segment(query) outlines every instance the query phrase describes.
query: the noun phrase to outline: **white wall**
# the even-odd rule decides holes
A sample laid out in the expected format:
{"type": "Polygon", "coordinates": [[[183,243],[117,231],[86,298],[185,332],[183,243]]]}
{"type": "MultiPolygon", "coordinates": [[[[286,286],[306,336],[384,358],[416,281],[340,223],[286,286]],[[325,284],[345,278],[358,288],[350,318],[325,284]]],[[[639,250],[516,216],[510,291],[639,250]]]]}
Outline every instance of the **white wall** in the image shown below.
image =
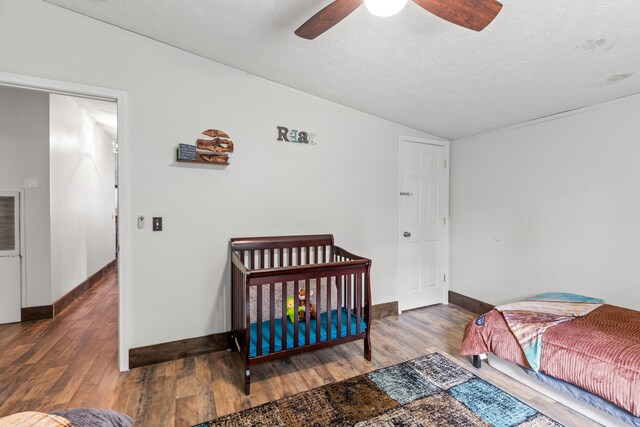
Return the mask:
{"type": "Polygon", "coordinates": [[[115,161],[111,138],[95,121],[91,116],[78,105],[72,97],[52,94],[50,98],[50,166],[51,194],[51,255],[52,301],[56,300],[70,291],[96,272],[115,259],[115,201],[113,195],[115,183],[115,161]]]}
{"type": "Polygon", "coordinates": [[[125,90],[128,95],[129,164],[127,168],[129,190],[127,202],[132,215],[125,219],[131,225],[131,347],[226,331],[229,327],[228,239],[235,236],[317,233],[334,233],[338,245],[373,259],[372,282],[373,303],[396,301],[397,142],[400,134],[429,137],[421,133],[287,88],[140,37],[41,2],[29,0],[0,0],[0,67],[2,71],[125,90]],[[193,143],[203,129],[219,128],[231,134],[237,148],[228,167],[175,164],[175,146],[180,142],[193,143]],[[317,132],[317,146],[275,142],[277,124],[317,132]],[[164,232],[152,232],[150,226],[138,231],[135,216],[164,216],[164,232]]]}
{"type": "Polygon", "coordinates": [[[25,235],[23,253],[26,266],[23,279],[23,292],[22,307],[31,307],[51,304],[50,273],[49,198],[49,104],[48,95],[44,93],[0,86],[0,191],[21,191],[23,196],[24,222],[23,231],[25,235]],[[25,188],[25,179],[40,180],[40,188],[25,188]]]}
{"type": "Polygon", "coordinates": [[[451,204],[452,290],[491,303],[497,304],[547,291],[573,292],[605,298],[609,303],[639,309],[640,255],[640,94],[615,102],[600,105],[573,115],[462,139],[452,143],[451,204]]]}

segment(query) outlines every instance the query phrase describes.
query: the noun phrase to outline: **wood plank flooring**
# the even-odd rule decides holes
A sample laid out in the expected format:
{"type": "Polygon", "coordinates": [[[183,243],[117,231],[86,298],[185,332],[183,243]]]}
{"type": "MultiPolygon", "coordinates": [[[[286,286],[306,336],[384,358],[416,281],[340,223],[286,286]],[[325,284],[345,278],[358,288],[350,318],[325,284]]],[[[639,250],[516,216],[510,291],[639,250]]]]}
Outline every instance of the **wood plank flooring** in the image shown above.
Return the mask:
{"type": "Polygon", "coordinates": [[[27,410],[47,411],[76,407],[116,409],[131,415],[139,426],[187,426],[296,393],[341,380],[437,351],[567,426],[593,426],[597,424],[506,376],[485,364],[481,370],[474,370],[466,358],[457,355],[464,325],[475,315],[454,305],[439,305],[374,320],[372,328],[373,358],[369,363],[363,357],[362,342],[347,344],[256,366],[252,370],[252,394],[248,398],[242,391],[243,377],[240,354],[224,351],[135,369],[125,373],[117,372],[117,290],[116,275],[112,272],[57,318],[20,324],[0,325],[0,416],[27,410]]]}

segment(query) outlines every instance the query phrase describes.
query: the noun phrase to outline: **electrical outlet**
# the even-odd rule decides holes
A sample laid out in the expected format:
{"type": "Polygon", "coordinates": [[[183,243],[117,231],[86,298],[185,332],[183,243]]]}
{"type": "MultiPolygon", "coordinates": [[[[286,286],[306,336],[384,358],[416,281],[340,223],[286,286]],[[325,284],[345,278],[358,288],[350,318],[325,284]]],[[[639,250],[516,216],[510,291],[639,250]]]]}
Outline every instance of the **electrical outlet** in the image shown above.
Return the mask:
{"type": "Polygon", "coordinates": [[[152,222],[152,230],[155,231],[162,231],[162,217],[153,217],[152,222]]]}

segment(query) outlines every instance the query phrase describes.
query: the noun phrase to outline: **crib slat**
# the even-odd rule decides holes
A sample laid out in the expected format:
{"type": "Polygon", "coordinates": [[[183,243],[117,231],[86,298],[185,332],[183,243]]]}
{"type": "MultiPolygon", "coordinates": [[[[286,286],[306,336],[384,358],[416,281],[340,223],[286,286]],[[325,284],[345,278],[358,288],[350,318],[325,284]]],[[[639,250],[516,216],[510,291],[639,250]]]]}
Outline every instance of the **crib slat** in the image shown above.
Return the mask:
{"type": "Polygon", "coordinates": [[[275,266],[274,253],[274,249],[270,249],[269,256],[269,266],[272,268],[276,267],[275,266]]]}
{"type": "Polygon", "coordinates": [[[332,303],[332,297],[331,292],[332,286],[331,281],[331,277],[327,277],[327,284],[326,282],[327,290],[327,340],[331,339],[332,312],[331,301],[332,303]]]}
{"type": "Polygon", "coordinates": [[[287,350],[287,317],[286,313],[287,307],[287,283],[283,282],[281,285],[282,313],[281,324],[282,322],[282,350],[287,350]]]}
{"type": "Polygon", "coordinates": [[[239,292],[240,286],[241,276],[236,268],[236,274],[234,286],[235,298],[235,328],[240,329],[241,323],[239,317],[242,310],[240,305],[241,297],[239,292]]]}
{"type": "Polygon", "coordinates": [[[294,344],[294,348],[297,348],[299,344],[299,332],[298,328],[299,328],[298,312],[299,302],[300,304],[299,297],[299,284],[298,280],[294,280],[294,316],[293,314],[294,320],[294,332],[293,336],[294,344]]]}
{"type": "Polygon", "coordinates": [[[346,295],[347,318],[347,336],[351,335],[351,315],[352,311],[351,309],[352,305],[351,301],[352,295],[352,285],[351,274],[346,275],[346,282],[347,282],[345,287],[346,295]]]}
{"type": "MultiPolygon", "coordinates": [[[[320,291],[320,284],[321,278],[317,278],[316,281],[316,305],[315,303],[316,309],[316,343],[320,342],[321,320],[320,291]]],[[[327,339],[330,338],[330,328],[327,332],[327,339]]]]}
{"type": "MultiPolygon", "coordinates": [[[[311,301],[310,294],[310,282],[306,279],[304,279],[305,299],[304,303],[305,311],[305,345],[310,345],[310,314],[311,310],[309,309],[311,301]]],[[[317,341],[317,336],[316,339],[317,341]]]]}
{"type": "Polygon", "coordinates": [[[361,333],[361,312],[362,304],[361,300],[362,288],[362,283],[361,274],[359,273],[355,275],[356,281],[356,333],[359,334],[361,333]]]}
{"type": "MultiPolygon", "coordinates": [[[[236,326],[235,317],[236,313],[235,302],[235,289],[236,289],[235,285],[237,270],[235,266],[232,261],[231,266],[231,309],[232,319],[231,332],[234,333],[236,326]]],[[[233,251],[231,256],[233,257],[233,251]]]]}
{"type": "Polygon", "coordinates": [[[275,349],[275,283],[269,284],[270,314],[269,323],[270,321],[270,353],[274,353],[275,349]]]}
{"type": "Polygon", "coordinates": [[[234,331],[240,329],[238,319],[238,312],[240,311],[239,306],[238,284],[239,280],[239,276],[237,268],[234,265],[234,270],[235,274],[233,280],[233,311],[233,327],[234,331]]]}
{"type": "Polygon", "coordinates": [[[246,285],[246,281],[243,277],[240,293],[241,299],[243,302],[241,304],[242,309],[241,320],[241,324],[244,331],[245,337],[243,346],[245,354],[248,355],[250,351],[251,338],[250,317],[250,290],[246,285]]]}
{"type": "Polygon", "coordinates": [[[257,356],[262,356],[262,285],[260,285],[256,287],[257,289],[257,308],[256,306],[257,312],[257,337],[256,346],[257,356]]]}
{"type": "Polygon", "coordinates": [[[343,276],[336,277],[337,297],[337,338],[341,338],[341,331],[342,309],[342,286],[343,276]]]}
{"type": "Polygon", "coordinates": [[[308,246],[304,248],[304,263],[305,265],[309,264],[309,253],[310,247],[308,246]]]}
{"type": "Polygon", "coordinates": [[[362,273],[361,276],[361,291],[360,308],[362,315],[366,322],[365,307],[365,295],[366,291],[365,278],[365,274],[367,273],[362,273]]]}
{"type": "Polygon", "coordinates": [[[260,267],[262,269],[266,268],[266,250],[260,250],[260,256],[261,260],[260,267]]]}

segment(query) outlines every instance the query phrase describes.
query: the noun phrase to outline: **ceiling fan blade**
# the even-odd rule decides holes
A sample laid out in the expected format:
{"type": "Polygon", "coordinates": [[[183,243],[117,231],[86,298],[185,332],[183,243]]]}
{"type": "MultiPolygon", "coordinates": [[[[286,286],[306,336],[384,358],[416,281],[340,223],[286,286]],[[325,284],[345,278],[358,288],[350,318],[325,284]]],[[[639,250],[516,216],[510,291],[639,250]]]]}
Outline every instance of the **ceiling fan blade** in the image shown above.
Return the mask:
{"type": "Polygon", "coordinates": [[[416,4],[435,15],[447,21],[472,30],[480,31],[486,27],[495,18],[502,8],[502,4],[495,0],[413,0],[416,4]]]}
{"type": "Polygon", "coordinates": [[[295,34],[306,39],[313,39],[320,35],[338,23],[363,4],[364,0],[336,0],[314,15],[295,31],[295,34]]]}

